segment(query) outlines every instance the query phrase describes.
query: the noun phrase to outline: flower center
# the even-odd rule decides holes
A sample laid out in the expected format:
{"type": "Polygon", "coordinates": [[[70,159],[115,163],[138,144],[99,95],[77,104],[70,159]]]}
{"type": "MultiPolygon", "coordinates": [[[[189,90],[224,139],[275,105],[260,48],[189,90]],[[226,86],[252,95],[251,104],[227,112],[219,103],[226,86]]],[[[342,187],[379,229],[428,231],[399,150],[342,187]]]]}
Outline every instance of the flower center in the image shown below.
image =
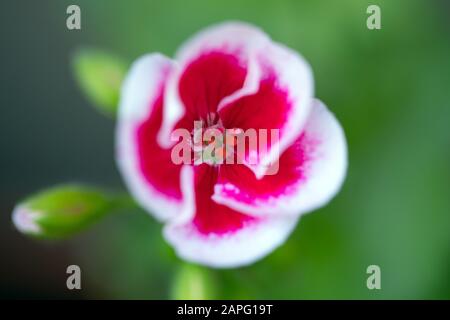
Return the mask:
{"type": "Polygon", "coordinates": [[[191,145],[194,155],[194,165],[198,165],[204,163],[206,163],[212,166],[216,166],[225,163],[227,157],[232,157],[234,154],[234,139],[228,139],[231,141],[226,141],[226,132],[227,132],[217,114],[212,114],[212,113],[207,116],[206,120],[194,121],[194,130],[190,133],[192,137],[191,141],[191,145]]]}

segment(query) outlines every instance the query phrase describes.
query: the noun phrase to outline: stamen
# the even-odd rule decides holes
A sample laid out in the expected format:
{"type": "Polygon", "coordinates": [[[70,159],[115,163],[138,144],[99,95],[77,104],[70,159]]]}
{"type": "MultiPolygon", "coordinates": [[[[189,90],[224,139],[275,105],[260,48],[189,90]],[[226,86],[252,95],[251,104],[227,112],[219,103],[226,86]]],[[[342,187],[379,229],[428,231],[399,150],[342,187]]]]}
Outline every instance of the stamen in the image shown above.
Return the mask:
{"type": "Polygon", "coordinates": [[[192,133],[191,146],[194,153],[194,165],[198,165],[204,163],[211,165],[219,165],[225,163],[225,158],[233,154],[234,149],[225,144],[225,130],[220,119],[216,113],[211,113],[207,115],[206,120],[195,121],[192,133]],[[215,134],[205,136],[205,132],[209,130],[214,130],[215,134]],[[221,134],[217,134],[218,130],[221,134]]]}

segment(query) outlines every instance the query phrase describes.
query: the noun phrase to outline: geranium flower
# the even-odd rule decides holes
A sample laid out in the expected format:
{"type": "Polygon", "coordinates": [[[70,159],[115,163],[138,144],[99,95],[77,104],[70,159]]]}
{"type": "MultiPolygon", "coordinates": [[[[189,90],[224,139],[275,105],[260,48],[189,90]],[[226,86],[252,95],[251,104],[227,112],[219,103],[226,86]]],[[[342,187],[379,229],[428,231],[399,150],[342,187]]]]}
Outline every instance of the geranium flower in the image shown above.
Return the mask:
{"type": "Polygon", "coordinates": [[[238,22],[229,22],[207,28],[186,42],[172,60],[160,54],[150,54],[137,59],[127,76],[122,89],[117,128],[117,161],[125,182],[140,205],[165,224],[163,232],[165,238],[175,249],[178,255],[186,260],[215,267],[234,267],[249,264],[265,256],[285,241],[296,225],[300,216],[327,203],[339,190],[345,176],[347,161],[346,141],[340,125],[324,104],[313,98],[313,77],[308,63],[296,52],[272,40],[261,30],[251,25],[238,22]],[[176,142],[170,137],[174,130],[183,128],[193,133],[195,121],[200,121],[204,128],[241,130],[254,129],[278,129],[278,138],[269,140],[265,150],[246,148],[242,163],[229,164],[211,161],[176,164],[170,156],[176,142]],[[265,174],[275,167],[275,171],[265,174]]]}

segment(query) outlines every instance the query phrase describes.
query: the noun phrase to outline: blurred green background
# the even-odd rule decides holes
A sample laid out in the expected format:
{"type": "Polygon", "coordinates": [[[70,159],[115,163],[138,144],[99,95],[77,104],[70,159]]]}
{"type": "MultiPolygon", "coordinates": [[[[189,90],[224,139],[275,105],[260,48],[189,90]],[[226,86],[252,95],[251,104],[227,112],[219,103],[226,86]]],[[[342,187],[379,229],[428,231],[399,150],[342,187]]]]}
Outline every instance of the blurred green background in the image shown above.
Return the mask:
{"type": "Polygon", "coordinates": [[[75,82],[70,68],[71,54],[82,45],[102,48],[132,61],[144,53],[158,51],[171,56],[182,42],[195,32],[213,23],[231,19],[248,21],[261,27],[274,39],[300,51],[311,64],[315,75],[316,93],[336,115],[345,129],[349,148],[349,170],[343,189],[329,205],[303,217],[290,239],[270,256],[249,267],[231,270],[203,270],[214,288],[210,297],[222,298],[327,299],[450,299],[450,1],[377,0],[311,1],[290,0],[152,1],[17,1],[7,0],[0,4],[1,53],[0,183],[0,296],[6,298],[169,298],[182,263],[163,241],[160,224],[140,211],[111,215],[74,239],[58,242],[32,240],[14,231],[10,216],[14,204],[28,194],[42,188],[66,181],[82,181],[120,190],[124,188],[114,163],[114,122],[93,110],[75,82]],[[82,31],[69,31],[66,27],[66,9],[69,4],[79,4],[82,16],[82,31]],[[82,271],[82,291],[66,290],[66,266],[78,264],[82,271]],[[366,267],[372,264],[381,266],[381,290],[368,290],[366,286],[366,267]],[[382,15],[382,30],[368,30],[366,8],[371,4],[380,5],[382,15]]]}

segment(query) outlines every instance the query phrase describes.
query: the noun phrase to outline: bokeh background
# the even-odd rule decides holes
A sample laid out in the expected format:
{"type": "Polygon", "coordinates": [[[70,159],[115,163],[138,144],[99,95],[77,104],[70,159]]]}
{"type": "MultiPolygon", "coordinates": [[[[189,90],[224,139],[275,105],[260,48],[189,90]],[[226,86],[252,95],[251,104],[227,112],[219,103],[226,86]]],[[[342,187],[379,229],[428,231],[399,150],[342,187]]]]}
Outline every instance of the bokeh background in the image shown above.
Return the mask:
{"type": "Polygon", "coordinates": [[[144,53],[158,51],[171,56],[182,41],[209,24],[231,19],[248,21],[261,27],[275,39],[301,52],[311,64],[315,74],[316,95],[328,105],[343,125],[349,145],[349,169],[344,188],[329,205],[303,217],[289,240],[267,258],[249,267],[231,270],[204,270],[215,287],[215,298],[338,299],[450,299],[450,1],[440,0],[344,0],[338,1],[262,0],[118,1],[19,1],[7,0],[0,3],[1,56],[0,139],[0,297],[5,298],[134,298],[141,299],[170,298],[174,276],[182,265],[161,237],[161,225],[140,211],[123,212],[108,217],[73,239],[58,242],[32,240],[18,233],[11,224],[11,212],[15,203],[30,193],[61,182],[76,181],[125,190],[113,160],[114,122],[93,110],[75,82],[70,65],[70,57],[77,48],[87,45],[113,52],[130,62],[144,53]],[[66,8],[70,3],[81,6],[82,31],[69,31],[66,27],[66,8]],[[66,290],[66,266],[78,264],[82,271],[82,291],[66,290]],[[382,289],[369,291],[366,286],[366,267],[372,264],[381,266],[382,289]],[[371,31],[366,26],[368,4],[379,4],[382,14],[382,29],[371,31]]]}

